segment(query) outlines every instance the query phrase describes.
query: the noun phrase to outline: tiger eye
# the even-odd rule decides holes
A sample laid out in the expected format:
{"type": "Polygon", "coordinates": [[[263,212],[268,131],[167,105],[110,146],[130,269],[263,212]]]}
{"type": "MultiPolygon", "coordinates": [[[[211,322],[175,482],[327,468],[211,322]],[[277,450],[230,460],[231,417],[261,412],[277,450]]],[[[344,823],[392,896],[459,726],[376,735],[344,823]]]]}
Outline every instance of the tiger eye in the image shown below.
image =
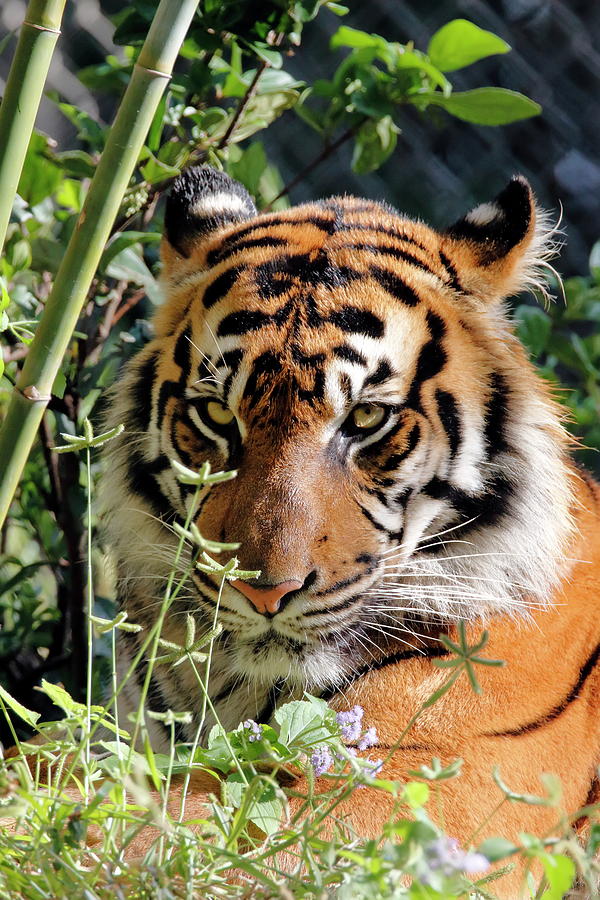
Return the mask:
{"type": "Polygon", "coordinates": [[[370,429],[375,427],[382,423],[386,415],[386,411],[384,407],[379,405],[365,403],[358,406],[353,410],[352,415],[353,422],[356,428],[361,429],[370,429]]]}
{"type": "Polygon", "coordinates": [[[233,421],[234,417],[233,412],[218,401],[209,401],[206,406],[207,415],[217,424],[222,425],[228,425],[233,421]]]}

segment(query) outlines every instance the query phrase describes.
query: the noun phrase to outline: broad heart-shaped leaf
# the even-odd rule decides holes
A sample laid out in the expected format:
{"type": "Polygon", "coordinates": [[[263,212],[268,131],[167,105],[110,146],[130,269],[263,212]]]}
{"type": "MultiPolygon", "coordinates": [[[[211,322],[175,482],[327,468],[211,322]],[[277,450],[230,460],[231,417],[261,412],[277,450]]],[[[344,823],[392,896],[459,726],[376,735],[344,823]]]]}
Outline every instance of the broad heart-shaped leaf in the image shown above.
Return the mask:
{"type": "Polygon", "coordinates": [[[247,818],[267,835],[275,833],[280,828],[283,810],[283,803],[277,796],[274,785],[268,782],[251,782],[250,785],[245,784],[240,773],[236,772],[229,776],[226,781],[226,793],[227,801],[239,809],[245,800],[244,795],[246,791],[252,791],[253,795],[247,813],[247,818]]]}
{"type": "Polygon", "coordinates": [[[474,124],[495,126],[502,125],[541,114],[541,106],[521,93],[502,88],[489,87],[460,92],[454,92],[447,97],[438,92],[417,95],[410,100],[420,106],[430,103],[444,107],[446,111],[460,119],[474,124]]]}
{"type": "Polygon", "coordinates": [[[435,33],[429,42],[428,54],[433,65],[445,72],[453,71],[462,68],[491,55],[507,53],[511,48],[506,42],[492,32],[482,29],[470,21],[463,19],[456,19],[446,24],[435,33]]]}
{"type": "Polygon", "coordinates": [[[291,701],[276,710],[274,717],[280,728],[279,741],[285,745],[289,745],[299,737],[305,738],[308,743],[313,744],[331,737],[331,731],[322,725],[324,717],[328,710],[326,702],[314,697],[309,700],[303,700],[291,701]],[[318,705],[319,701],[324,705],[322,711],[318,705]]]}

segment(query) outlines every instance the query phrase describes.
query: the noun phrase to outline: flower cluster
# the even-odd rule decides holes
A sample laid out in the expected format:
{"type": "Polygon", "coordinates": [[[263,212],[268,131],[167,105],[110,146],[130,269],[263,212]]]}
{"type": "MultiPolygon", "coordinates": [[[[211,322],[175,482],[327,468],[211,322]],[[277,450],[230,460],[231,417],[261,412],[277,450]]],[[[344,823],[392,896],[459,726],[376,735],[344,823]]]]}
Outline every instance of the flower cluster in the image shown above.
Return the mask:
{"type": "Polygon", "coordinates": [[[243,727],[250,733],[246,736],[249,742],[255,742],[261,740],[263,732],[263,726],[258,724],[254,720],[248,719],[243,722],[243,727]]]}
{"type": "MultiPolygon", "coordinates": [[[[375,727],[370,727],[363,732],[364,709],[356,704],[352,709],[336,713],[336,721],[339,727],[342,740],[347,744],[356,744],[358,751],[364,751],[378,744],[378,737],[375,727]]],[[[315,748],[311,756],[311,762],[316,777],[318,777],[328,771],[333,766],[334,758],[332,753],[328,746],[324,744],[315,748]]],[[[366,774],[375,777],[383,767],[383,761],[367,759],[363,761],[366,774]]],[[[357,756],[355,747],[347,747],[344,754],[336,753],[336,757],[343,762],[349,756],[357,756]]]]}
{"type": "MultiPolygon", "coordinates": [[[[471,874],[485,872],[489,867],[489,860],[481,853],[465,851],[461,849],[457,840],[446,836],[442,836],[424,847],[424,853],[426,862],[430,871],[439,873],[448,877],[460,872],[471,874]]],[[[426,875],[422,880],[428,884],[426,875]]]]}
{"type": "Polygon", "coordinates": [[[364,709],[356,704],[351,710],[336,713],[336,720],[340,728],[342,739],[347,743],[355,743],[360,737],[362,729],[362,721],[364,714],[364,709]]]}
{"type": "Polygon", "coordinates": [[[310,760],[313,767],[315,776],[319,777],[330,769],[333,764],[333,758],[330,749],[325,745],[320,745],[314,749],[310,760]]]}

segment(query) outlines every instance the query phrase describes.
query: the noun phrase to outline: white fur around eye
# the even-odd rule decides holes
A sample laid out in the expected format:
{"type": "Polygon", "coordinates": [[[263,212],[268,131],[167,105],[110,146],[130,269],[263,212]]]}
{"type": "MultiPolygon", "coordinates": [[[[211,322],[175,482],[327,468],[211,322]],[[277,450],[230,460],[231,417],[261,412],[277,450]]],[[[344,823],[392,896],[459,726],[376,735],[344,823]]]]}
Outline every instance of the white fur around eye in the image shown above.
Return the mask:
{"type": "Polygon", "coordinates": [[[352,414],[353,424],[360,429],[370,429],[382,423],[385,417],[386,412],[384,407],[379,405],[366,403],[358,406],[353,410],[352,414]]]}
{"type": "Polygon", "coordinates": [[[233,412],[218,401],[209,401],[206,406],[206,410],[209,417],[216,423],[220,425],[229,425],[233,420],[234,416],[233,412]]]}

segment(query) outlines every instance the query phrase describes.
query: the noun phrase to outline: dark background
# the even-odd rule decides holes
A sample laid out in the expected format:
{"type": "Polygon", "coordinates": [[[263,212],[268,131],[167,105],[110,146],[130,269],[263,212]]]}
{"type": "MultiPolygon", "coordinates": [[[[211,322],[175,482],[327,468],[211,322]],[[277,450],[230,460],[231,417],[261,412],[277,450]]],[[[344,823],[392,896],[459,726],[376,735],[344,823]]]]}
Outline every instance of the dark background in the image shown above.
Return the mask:
{"type": "MultiPolygon", "coordinates": [[[[544,205],[558,212],[562,203],[567,242],[558,266],[563,275],[587,274],[589,250],[600,235],[600,120],[598,98],[600,83],[600,3],[593,0],[400,0],[347,1],[351,12],[341,20],[325,10],[306,28],[298,57],[285,62],[287,70],[310,81],[330,75],[337,58],[326,49],[330,35],[342,23],[401,41],[413,40],[423,50],[434,31],[452,18],[463,17],[502,36],[514,48],[510,53],[477,64],[451,76],[457,90],[488,84],[519,90],[543,104],[541,117],[499,128],[473,126],[451,118],[439,110],[425,121],[411,108],[402,112],[403,133],[392,157],[378,172],[362,177],[350,173],[350,144],[320,166],[291,193],[292,202],[344,191],[387,200],[398,208],[441,226],[453,220],[472,204],[492,197],[517,170],[527,175],[544,205]]],[[[66,24],[51,71],[49,86],[69,101],[108,121],[112,118],[111,101],[92,96],[73,74],[78,68],[100,60],[112,46],[113,27],[106,15],[123,8],[122,0],[79,0],[68,5],[66,24]]],[[[290,111],[263,135],[269,157],[278,164],[286,183],[320,150],[320,138],[290,111]]],[[[45,102],[37,124],[60,143],[73,141],[72,128],[50,102],[45,102]]],[[[5,0],[0,9],[0,35],[19,26],[25,10],[25,0],[5,0]]],[[[4,52],[0,64],[0,82],[6,72],[12,53],[4,52]]]]}

